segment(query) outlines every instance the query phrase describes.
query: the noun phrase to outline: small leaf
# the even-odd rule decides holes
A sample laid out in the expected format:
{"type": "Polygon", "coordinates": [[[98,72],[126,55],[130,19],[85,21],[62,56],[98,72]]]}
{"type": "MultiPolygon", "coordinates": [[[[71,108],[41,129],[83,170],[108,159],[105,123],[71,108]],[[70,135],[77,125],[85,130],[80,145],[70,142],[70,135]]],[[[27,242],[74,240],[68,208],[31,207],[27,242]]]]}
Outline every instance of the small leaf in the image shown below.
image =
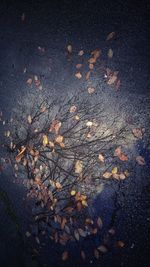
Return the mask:
{"type": "Polygon", "coordinates": [[[69,256],[68,251],[64,251],[62,254],[62,260],[65,261],[67,260],[69,256]]]}
{"type": "Polygon", "coordinates": [[[91,71],[88,71],[85,78],[87,80],[89,80],[91,73],[91,71]]]}
{"type": "Polygon", "coordinates": [[[49,142],[49,140],[47,135],[43,135],[43,146],[46,146],[49,142]]]}
{"type": "Polygon", "coordinates": [[[74,105],[71,106],[69,111],[71,112],[69,113],[73,113],[77,111],[77,107],[74,105]]]}
{"type": "Polygon", "coordinates": [[[28,115],[27,119],[29,124],[33,123],[32,122],[32,118],[31,115],[28,115]]]}
{"type": "Polygon", "coordinates": [[[67,47],[68,54],[69,52],[71,55],[72,51],[72,45],[69,44],[67,47]]]}
{"type": "Polygon", "coordinates": [[[109,179],[112,175],[113,174],[109,172],[105,172],[103,175],[104,178],[109,179]]]}
{"type": "Polygon", "coordinates": [[[145,165],[146,164],[145,160],[142,156],[138,156],[137,155],[136,160],[139,165],[145,165]]]}
{"type": "Polygon", "coordinates": [[[133,130],[132,128],[132,132],[135,137],[139,139],[142,139],[143,135],[143,133],[142,129],[138,128],[134,128],[133,130]]]}
{"type": "Polygon", "coordinates": [[[102,219],[99,217],[98,216],[97,223],[98,227],[101,229],[103,225],[102,219]]]}
{"type": "Polygon", "coordinates": [[[74,235],[77,241],[79,241],[80,237],[78,231],[76,229],[74,232],[74,235]]]}
{"type": "Polygon", "coordinates": [[[78,228],[78,231],[81,237],[86,237],[87,234],[86,233],[82,228],[78,228]]]}
{"type": "Polygon", "coordinates": [[[21,149],[21,150],[17,156],[16,157],[16,161],[19,162],[20,162],[21,158],[22,158],[24,153],[26,149],[27,148],[23,146],[21,149]]]}
{"type": "Polygon", "coordinates": [[[67,221],[67,220],[64,216],[61,223],[61,229],[63,230],[67,221]]]}
{"type": "Polygon", "coordinates": [[[88,121],[86,124],[87,127],[91,127],[93,124],[93,122],[92,121],[88,121]]]}
{"type": "Polygon", "coordinates": [[[80,69],[82,66],[82,64],[78,63],[76,66],[77,69],[80,69]]]}
{"type": "Polygon", "coordinates": [[[92,70],[94,69],[94,64],[90,63],[89,65],[89,69],[92,70]]]}
{"type": "Polygon", "coordinates": [[[117,241],[117,247],[122,248],[125,246],[124,242],[122,241],[117,241]]]}
{"type": "Polygon", "coordinates": [[[61,186],[60,182],[56,182],[55,186],[56,186],[57,189],[62,189],[62,184],[61,186]]]}
{"type": "Polygon", "coordinates": [[[96,248],[94,251],[94,255],[96,259],[99,259],[99,252],[96,248]]]}
{"type": "Polygon", "coordinates": [[[57,135],[59,131],[62,124],[61,123],[59,120],[53,120],[51,125],[49,129],[49,132],[55,132],[57,135]]]}
{"type": "Polygon", "coordinates": [[[75,75],[76,78],[81,79],[82,77],[81,73],[79,72],[78,71],[75,75]]]}
{"type": "Polygon", "coordinates": [[[86,258],[86,256],[84,251],[82,249],[81,253],[81,257],[84,261],[86,258]]]}
{"type": "Polygon", "coordinates": [[[93,94],[95,92],[95,88],[93,87],[89,87],[88,89],[88,93],[91,94],[93,94]]]}
{"type": "Polygon", "coordinates": [[[108,85],[110,85],[114,84],[117,80],[117,75],[114,74],[110,76],[107,82],[108,85]]]}
{"type": "Polygon", "coordinates": [[[127,161],[128,159],[128,157],[126,155],[122,154],[119,156],[119,159],[122,161],[127,161]]]}
{"type": "Polygon", "coordinates": [[[98,157],[99,161],[103,163],[104,163],[104,156],[101,154],[99,154],[98,157]]]}
{"type": "Polygon", "coordinates": [[[82,172],[83,166],[81,161],[79,160],[77,160],[75,164],[75,173],[81,174],[80,173],[82,172]]]}
{"type": "Polygon", "coordinates": [[[109,250],[103,245],[102,245],[97,248],[100,252],[105,253],[109,250]]]}
{"type": "Polygon", "coordinates": [[[74,190],[73,189],[70,193],[71,196],[75,196],[76,195],[76,191],[74,190]]]}
{"type": "Polygon", "coordinates": [[[63,142],[64,137],[60,135],[59,135],[55,138],[55,142],[60,144],[61,143],[63,142]]]}
{"type": "Polygon", "coordinates": [[[114,167],[112,170],[112,174],[116,174],[118,171],[117,167],[114,167]]]}
{"type": "Polygon", "coordinates": [[[83,49],[82,51],[81,49],[78,53],[79,56],[82,56],[84,53],[83,49]]]}
{"type": "Polygon", "coordinates": [[[107,36],[106,41],[110,40],[115,36],[115,32],[110,32],[107,36]]]}
{"type": "Polygon", "coordinates": [[[92,64],[96,63],[96,58],[94,57],[91,58],[87,61],[91,64],[92,64]]]}
{"type": "Polygon", "coordinates": [[[108,58],[112,58],[113,56],[113,50],[110,48],[108,51],[108,55],[107,53],[108,58]]]}

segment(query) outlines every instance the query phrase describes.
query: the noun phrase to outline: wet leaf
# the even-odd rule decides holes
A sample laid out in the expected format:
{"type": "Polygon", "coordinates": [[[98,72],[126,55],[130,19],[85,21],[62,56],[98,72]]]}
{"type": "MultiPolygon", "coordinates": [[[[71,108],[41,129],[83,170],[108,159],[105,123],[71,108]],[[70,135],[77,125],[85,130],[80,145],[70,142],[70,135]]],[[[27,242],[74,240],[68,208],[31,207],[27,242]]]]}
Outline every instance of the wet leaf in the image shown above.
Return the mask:
{"type": "Polygon", "coordinates": [[[107,54],[108,58],[112,58],[113,56],[113,50],[111,48],[109,49],[107,54]]]}
{"type": "Polygon", "coordinates": [[[81,73],[79,72],[78,71],[75,75],[76,78],[81,79],[82,77],[81,73]]]}
{"type": "Polygon", "coordinates": [[[75,164],[75,173],[79,173],[78,174],[82,173],[83,166],[81,161],[79,160],[77,160],[75,164]]]}
{"type": "Polygon", "coordinates": [[[77,107],[74,105],[71,106],[69,111],[71,112],[69,113],[73,113],[77,111],[77,107]]]}
{"type": "Polygon", "coordinates": [[[145,160],[142,156],[138,156],[137,155],[136,160],[139,165],[145,165],[146,164],[145,160]]]}
{"type": "Polygon", "coordinates": [[[112,175],[113,174],[109,172],[105,172],[103,175],[103,176],[105,179],[109,179],[112,175]]]}
{"type": "Polygon", "coordinates": [[[64,251],[62,254],[62,260],[65,261],[67,260],[69,256],[68,251],[64,251]]]}
{"type": "Polygon", "coordinates": [[[47,135],[43,135],[43,146],[46,146],[49,142],[49,140],[47,135]]]}
{"type": "Polygon", "coordinates": [[[30,125],[32,123],[32,119],[31,115],[28,115],[27,120],[30,125]]]}
{"type": "Polygon", "coordinates": [[[113,37],[114,39],[115,33],[116,32],[110,32],[107,36],[106,41],[111,40],[113,37]]]}
{"type": "Polygon", "coordinates": [[[93,94],[95,92],[95,88],[93,87],[89,87],[88,89],[88,93],[91,94],[93,94]]]}

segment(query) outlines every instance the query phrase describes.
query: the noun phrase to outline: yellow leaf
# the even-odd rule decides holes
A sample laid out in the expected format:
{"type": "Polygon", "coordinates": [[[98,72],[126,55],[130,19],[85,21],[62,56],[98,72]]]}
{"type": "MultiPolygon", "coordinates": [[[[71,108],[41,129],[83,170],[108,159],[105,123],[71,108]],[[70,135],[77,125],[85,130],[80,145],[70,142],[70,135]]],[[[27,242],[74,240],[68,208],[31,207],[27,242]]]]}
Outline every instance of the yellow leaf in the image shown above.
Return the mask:
{"type": "Polygon", "coordinates": [[[77,160],[75,164],[75,173],[81,174],[80,173],[82,172],[83,166],[81,161],[79,160],[77,160]]]}
{"type": "Polygon", "coordinates": [[[110,48],[108,51],[108,55],[107,53],[108,58],[112,58],[113,56],[113,50],[110,48]]]}
{"type": "Polygon", "coordinates": [[[109,179],[112,175],[113,174],[109,172],[105,172],[103,175],[104,178],[109,179]]]}
{"type": "Polygon", "coordinates": [[[47,135],[43,135],[43,146],[45,146],[49,143],[48,136],[47,135]]]}
{"type": "Polygon", "coordinates": [[[81,79],[82,77],[81,73],[79,72],[78,71],[75,75],[76,78],[81,79]]]}
{"type": "Polygon", "coordinates": [[[32,83],[32,78],[30,78],[25,82],[29,85],[33,84],[32,83]]]}
{"type": "Polygon", "coordinates": [[[62,143],[64,138],[62,137],[64,136],[59,135],[55,138],[55,142],[60,143],[58,144],[62,143]]]}
{"type": "Polygon", "coordinates": [[[32,122],[32,118],[31,115],[28,115],[27,119],[29,124],[33,123],[32,122]]]}
{"type": "Polygon", "coordinates": [[[116,174],[118,170],[117,167],[114,167],[112,170],[112,174],[116,174]]]}
{"type": "Polygon", "coordinates": [[[82,205],[87,207],[88,205],[86,200],[83,200],[81,201],[82,205]]]}
{"type": "Polygon", "coordinates": [[[76,191],[74,190],[73,190],[70,192],[71,196],[75,196],[76,195],[76,191]]]}
{"type": "Polygon", "coordinates": [[[115,36],[115,32],[110,32],[107,36],[106,41],[110,40],[111,39],[115,36]]]}

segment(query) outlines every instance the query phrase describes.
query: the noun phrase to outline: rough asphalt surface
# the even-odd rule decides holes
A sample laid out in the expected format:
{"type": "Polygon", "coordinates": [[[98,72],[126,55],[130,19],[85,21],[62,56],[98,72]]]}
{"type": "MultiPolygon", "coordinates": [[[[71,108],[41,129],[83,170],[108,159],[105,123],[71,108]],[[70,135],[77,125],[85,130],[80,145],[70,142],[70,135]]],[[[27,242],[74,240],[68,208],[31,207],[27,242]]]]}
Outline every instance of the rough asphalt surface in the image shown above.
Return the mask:
{"type": "MultiPolygon", "coordinates": [[[[149,17],[149,2],[144,1],[128,3],[128,1],[89,1],[69,1],[31,1],[31,3],[1,1],[0,6],[0,108],[6,118],[10,116],[12,109],[17,105],[17,101],[20,97],[23,101],[29,96],[31,88],[27,87],[26,80],[32,75],[38,75],[42,81],[45,94],[52,94],[58,97],[62,94],[66,96],[80,88],[86,88],[86,82],[77,80],[74,76],[76,60],[70,66],[66,59],[65,47],[71,43],[76,53],[82,49],[88,52],[96,48],[102,49],[102,53],[106,54],[110,46],[105,40],[108,33],[113,31],[117,33],[118,38],[110,44],[114,54],[110,67],[119,71],[121,82],[120,90],[116,92],[105,84],[97,68],[93,81],[93,85],[96,89],[96,98],[103,100],[111,114],[117,113],[124,117],[132,114],[136,121],[148,130],[149,122],[150,78],[149,74],[150,66],[150,51],[148,37],[150,32],[149,17]],[[44,47],[46,52],[41,54],[38,49],[39,46],[44,47]],[[26,16],[25,21],[21,22],[21,16],[24,12],[26,16]],[[23,72],[26,67],[26,73],[23,72]]],[[[125,267],[136,266],[146,267],[150,266],[149,249],[150,214],[149,195],[150,191],[149,174],[150,167],[149,152],[141,143],[132,149],[134,154],[138,151],[146,160],[146,167],[135,166],[136,175],[130,182],[125,184],[127,194],[124,203],[118,216],[117,227],[118,238],[125,241],[126,247],[119,252],[114,250],[102,258],[101,265],[95,261],[89,263],[89,266],[125,267]]],[[[31,257],[22,244],[22,240],[18,235],[14,218],[8,214],[8,208],[1,196],[0,201],[0,266],[6,267],[29,266],[39,266],[31,257]]],[[[0,192],[6,192],[21,225],[22,233],[30,222],[30,208],[23,199],[26,193],[23,187],[12,182],[11,169],[0,173],[0,192]]],[[[107,222],[113,211],[113,191],[108,188],[95,199],[95,209],[98,214],[104,214],[107,222]],[[103,203],[102,208],[98,203],[103,203]]],[[[41,259],[41,263],[49,267],[64,266],[51,255],[49,259],[49,251],[44,250],[41,259]]],[[[3,157],[3,150],[1,149],[0,156],[3,157]]],[[[78,262],[78,267],[85,265],[78,262]]],[[[0,132],[2,137],[2,126],[0,132]]]]}

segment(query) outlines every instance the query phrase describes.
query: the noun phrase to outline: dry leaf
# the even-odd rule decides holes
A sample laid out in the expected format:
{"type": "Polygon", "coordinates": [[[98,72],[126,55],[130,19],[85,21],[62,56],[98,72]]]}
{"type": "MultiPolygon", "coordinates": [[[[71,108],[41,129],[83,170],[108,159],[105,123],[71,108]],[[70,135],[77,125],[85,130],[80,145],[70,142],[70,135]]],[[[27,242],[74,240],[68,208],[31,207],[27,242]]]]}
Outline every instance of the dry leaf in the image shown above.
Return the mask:
{"type": "Polygon", "coordinates": [[[61,229],[63,230],[67,221],[67,220],[64,216],[61,223],[61,229]]]}
{"type": "Polygon", "coordinates": [[[71,196],[75,196],[76,195],[76,191],[74,190],[73,189],[70,193],[71,196]]]}
{"type": "Polygon", "coordinates": [[[72,46],[70,45],[67,46],[67,50],[71,55],[72,51],[72,46]]]}
{"type": "Polygon", "coordinates": [[[127,161],[128,159],[128,157],[126,155],[122,154],[119,156],[119,159],[122,161],[127,161]]]}
{"type": "Polygon", "coordinates": [[[92,127],[93,123],[94,122],[88,121],[86,124],[87,127],[92,127]]]}
{"type": "Polygon", "coordinates": [[[118,157],[122,154],[121,147],[120,145],[119,147],[115,149],[114,154],[114,156],[118,156],[118,157]]]}
{"type": "Polygon", "coordinates": [[[143,135],[143,133],[142,129],[138,128],[136,128],[132,129],[132,131],[133,135],[137,138],[142,139],[143,135]]]}
{"type": "Polygon", "coordinates": [[[120,87],[121,83],[120,79],[119,78],[116,82],[115,87],[117,91],[120,87]]]}
{"type": "Polygon", "coordinates": [[[115,32],[110,32],[107,36],[106,41],[110,40],[115,36],[115,32]]]}
{"type": "Polygon", "coordinates": [[[71,112],[69,113],[73,113],[77,111],[77,108],[74,104],[73,106],[71,106],[69,111],[71,112]]]}
{"type": "Polygon", "coordinates": [[[94,69],[94,66],[91,62],[89,65],[89,69],[92,70],[94,69]]]}
{"type": "Polygon", "coordinates": [[[76,119],[74,120],[78,120],[76,121],[80,120],[80,118],[77,114],[74,118],[76,119]]]}
{"type": "Polygon", "coordinates": [[[17,156],[16,157],[16,161],[19,162],[20,162],[21,158],[22,158],[24,153],[26,149],[27,148],[23,146],[21,149],[21,150],[17,156]]]}
{"type": "Polygon", "coordinates": [[[119,179],[120,177],[120,180],[124,180],[126,177],[127,176],[123,173],[120,173],[119,177],[120,175],[119,179]]]}
{"type": "Polygon", "coordinates": [[[99,154],[98,158],[100,162],[103,162],[104,164],[104,156],[101,154],[99,154]]]}
{"type": "Polygon", "coordinates": [[[29,124],[33,123],[32,122],[32,118],[31,115],[28,115],[27,119],[29,124]]]}
{"type": "Polygon", "coordinates": [[[91,54],[97,61],[98,56],[99,58],[101,54],[101,50],[97,50],[97,49],[93,51],[92,50],[91,54]]]}
{"type": "Polygon", "coordinates": [[[52,148],[54,148],[54,143],[51,141],[49,141],[49,146],[52,148]]]}
{"type": "Polygon", "coordinates": [[[76,68],[79,69],[82,67],[82,63],[81,65],[80,63],[76,65],[76,68]]]}
{"type": "Polygon", "coordinates": [[[47,135],[43,135],[43,146],[46,146],[49,142],[49,140],[47,135]]]}
{"type": "Polygon", "coordinates": [[[117,241],[117,247],[122,248],[125,246],[124,242],[122,241],[117,241]]]}
{"type": "Polygon", "coordinates": [[[114,84],[117,80],[117,75],[114,74],[110,76],[107,82],[108,85],[110,85],[114,84]]]}
{"type": "Polygon", "coordinates": [[[89,80],[91,72],[92,71],[88,71],[85,78],[87,80],[89,80]]]}
{"type": "Polygon", "coordinates": [[[86,237],[87,234],[86,233],[83,229],[79,228],[78,227],[78,231],[81,237],[86,237]]]}
{"type": "Polygon", "coordinates": [[[109,172],[105,172],[103,175],[104,178],[109,179],[112,175],[113,174],[109,172]]]}
{"type": "Polygon", "coordinates": [[[96,259],[99,259],[99,252],[96,248],[94,251],[94,255],[96,259]]]}
{"type": "Polygon", "coordinates": [[[112,58],[113,56],[113,50],[111,48],[109,49],[107,54],[108,58],[112,58]]]}
{"type": "Polygon", "coordinates": [[[83,206],[87,207],[88,205],[86,200],[82,200],[81,202],[83,206]]]}
{"type": "Polygon", "coordinates": [[[55,186],[56,186],[57,189],[62,189],[62,184],[61,186],[60,182],[56,182],[55,186]]]}
{"type": "Polygon", "coordinates": [[[114,167],[112,170],[112,174],[117,174],[118,170],[117,167],[114,167]]]}
{"type": "Polygon", "coordinates": [[[77,241],[79,241],[80,237],[78,231],[76,229],[74,232],[74,235],[77,241]]]}
{"type": "Polygon", "coordinates": [[[96,58],[94,57],[91,58],[87,61],[91,64],[92,64],[96,63],[96,58]]]}
{"type": "Polygon", "coordinates": [[[93,94],[95,92],[95,88],[93,87],[89,87],[88,89],[88,93],[91,94],[93,94]]]}
{"type": "Polygon", "coordinates": [[[80,56],[82,56],[84,53],[83,49],[82,51],[81,49],[78,54],[80,56]]]}
{"type": "Polygon", "coordinates": [[[65,261],[67,260],[69,256],[68,251],[64,251],[62,254],[62,260],[65,261]]]}
{"type": "Polygon", "coordinates": [[[29,85],[33,84],[32,83],[32,79],[30,78],[25,82],[29,85]]]}
{"type": "Polygon", "coordinates": [[[75,173],[79,174],[82,173],[83,166],[81,161],[79,160],[77,160],[75,164],[75,173]]]}
{"type": "Polygon", "coordinates": [[[142,156],[138,156],[137,155],[136,160],[139,165],[145,165],[146,164],[145,160],[142,156]]]}
{"type": "Polygon", "coordinates": [[[61,122],[58,120],[53,120],[49,130],[49,132],[55,132],[57,135],[61,126],[61,122]]]}
{"type": "Polygon", "coordinates": [[[64,137],[60,135],[59,135],[55,138],[55,142],[59,143],[59,144],[63,142],[64,137]]]}
{"type": "Polygon", "coordinates": [[[79,72],[78,71],[75,75],[76,78],[81,79],[82,77],[81,73],[79,72]]]}

